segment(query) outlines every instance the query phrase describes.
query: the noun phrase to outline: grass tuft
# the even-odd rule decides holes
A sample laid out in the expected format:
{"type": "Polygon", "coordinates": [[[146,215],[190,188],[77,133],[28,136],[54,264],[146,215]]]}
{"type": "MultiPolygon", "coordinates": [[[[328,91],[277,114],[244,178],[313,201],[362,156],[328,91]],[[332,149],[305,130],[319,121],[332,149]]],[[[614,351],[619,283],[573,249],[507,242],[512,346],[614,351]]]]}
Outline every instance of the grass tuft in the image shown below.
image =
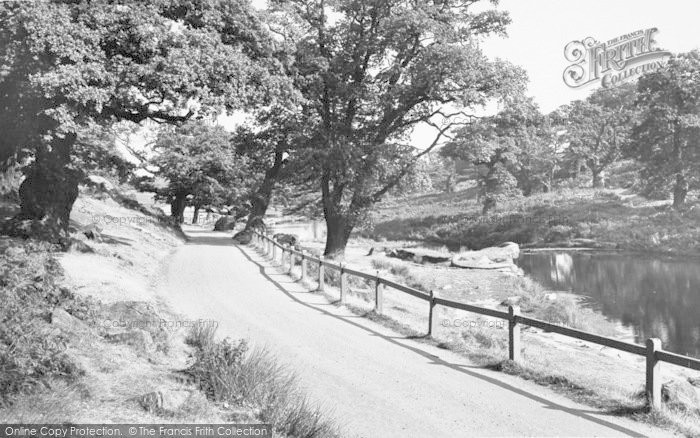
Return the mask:
{"type": "Polygon", "coordinates": [[[295,374],[265,350],[257,349],[250,351],[247,343],[244,339],[236,342],[226,339],[215,343],[213,331],[194,328],[188,337],[190,344],[197,347],[196,361],[186,372],[194,378],[210,400],[237,405],[252,407],[257,411],[260,421],[272,424],[276,431],[290,437],[331,437],[340,436],[336,424],[326,419],[327,414],[319,408],[312,406],[299,388],[295,374]]]}

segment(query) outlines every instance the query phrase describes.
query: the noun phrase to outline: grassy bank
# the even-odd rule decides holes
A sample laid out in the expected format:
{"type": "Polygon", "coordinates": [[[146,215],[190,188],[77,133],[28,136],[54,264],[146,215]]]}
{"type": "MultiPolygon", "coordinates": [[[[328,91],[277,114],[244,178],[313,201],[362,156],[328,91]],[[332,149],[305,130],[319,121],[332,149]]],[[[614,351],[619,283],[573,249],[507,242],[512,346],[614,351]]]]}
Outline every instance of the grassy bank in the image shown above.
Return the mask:
{"type": "MultiPolygon", "coordinates": [[[[521,365],[508,362],[507,326],[503,321],[438,306],[435,310],[432,337],[425,336],[428,324],[426,302],[388,288],[384,291],[384,311],[382,315],[374,313],[374,291],[372,283],[349,276],[347,306],[357,314],[371,319],[391,328],[407,337],[461,353],[476,364],[520,377],[550,388],[584,404],[596,407],[612,415],[622,415],[677,431],[689,437],[700,435],[700,406],[667,404],[661,412],[649,412],[644,395],[645,358],[531,328],[524,328],[522,334],[523,352],[521,365]]],[[[388,257],[377,251],[368,256],[370,247],[389,246],[396,242],[379,242],[358,238],[352,240],[345,257],[348,267],[366,272],[377,272],[383,277],[427,291],[432,290],[439,297],[505,310],[508,299],[517,298],[525,314],[559,324],[623,340],[634,341],[634,332],[583,306],[572,296],[545,290],[536,283],[512,273],[487,270],[465,270],[433,265],[424,265],[388,257]]],[[[665,364],[663,381],[691,382],[699,373],[665,364]]],[[[338,301],[337,278],[326,271],[327,288],[324,293],[332,303],[338,301]]],[[[306,249],[320,252],[323,242],[301,242],[306,249]]],[[[309,279],[317,278],[317,269],[312,266],[308,268],[309,279]]],[[[307,284],[311,290],[316,288],[314,280],[307,284]]],[[[298,268],[293,275],[299,276],[298,268]]]]}
{"type": "Polygon", "coordinates": [[[592,247],[680,254],[700,255],[700,210],[691,206],[680,212],[670,208],[669,201],[651,201],[623,190],[563,189],[553,192],[512,199],[499,204],[495,210],[486,216],[481,215],[481,206],[476,199],[474,189],[448,194],[430,194],[386,201],[380,204],[372,217],[372,225],[360,234],[375,239],[400,240],[416,240],[478,249],[511,240],[526,247],[592,247]]]}
{"type": "MultiPolygon", "coordinates": [[[[184,240],[180,229],[172,227],[157,209],[138,205],[133,196],[83,188],[71,215],[71,247],[66,253],[45,244],[0,237],[0,409],[0,422],[7,423],[272,423],[278,436],[302,437],[334,436],[335,430],[324,413],[312,409],[292,383],[291,373],[282,367],[269,355],[245,352],[245,344],[213,341],[213,331],[218,321],[194,321],[185,316],[171,313],[157,287],[169,256],[184,240]],[[194,324],[195,329],[188,335],[187,328],[194,324]]],[[[4,211],[12,211],[13,205],[6,205],[4,211]]]]}

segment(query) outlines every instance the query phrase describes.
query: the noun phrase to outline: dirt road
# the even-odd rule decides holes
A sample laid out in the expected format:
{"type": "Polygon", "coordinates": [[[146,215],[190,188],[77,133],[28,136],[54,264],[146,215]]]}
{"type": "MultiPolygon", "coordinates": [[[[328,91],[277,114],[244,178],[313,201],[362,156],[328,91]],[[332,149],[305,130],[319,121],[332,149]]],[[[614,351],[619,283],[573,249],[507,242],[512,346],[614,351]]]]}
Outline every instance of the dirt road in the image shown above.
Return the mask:
{"type": "Polygon", "coordinates": [[[458,355],[413,341],[330,303],[318,294],[310,293],[271,265],[267,259],[250,247],[234,247],[229,235],[188,228],[191,243],[179,249],[170,262],[160,293],[173,309],[194,318],[219,320],[219,335],[250,339],[254,344],[266,347],[299,373],[301,384],[315,401],[331,410],[349,436],[372,437],[560,436],[665,436],[664,432],[626,419],[605,415],[592,408],[579,405],[543,388],[514,377],[476,367],[458,355]]]}

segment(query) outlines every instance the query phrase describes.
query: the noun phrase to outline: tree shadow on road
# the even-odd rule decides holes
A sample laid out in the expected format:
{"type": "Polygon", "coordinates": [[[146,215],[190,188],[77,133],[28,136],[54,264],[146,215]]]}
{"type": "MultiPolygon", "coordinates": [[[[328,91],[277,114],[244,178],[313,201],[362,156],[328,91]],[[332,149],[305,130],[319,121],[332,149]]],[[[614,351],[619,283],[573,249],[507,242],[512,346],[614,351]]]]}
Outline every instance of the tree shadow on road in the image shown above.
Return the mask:
{"type": "Polygon", "coordinates": [[[260,273],[278,289],[290,298],[299,304],[354,326],[370,334],[381,338],[395,345],[413,352],[427,359],[433,364],[443,366],[453,370],[482,380],[545,405],[548,409],[557,410],[579,417],[629,436],[638,437],[646,436],[635,431],[596,417],[591,414],[602,415],[612,415],[603,411],[574,409],[556,403],[496,379],[471,370],[469,368],[487,369],[485,368],[453,363],[447,361],[417,347],[400,342],[396,339],[407,340],[407,337],[388,336],[371,329],[350,319],[355,317],[334,314],[316,304],[307,303],[299,299],[294,293],[287,290],[282,283],[273,278],[266,270],[262,262],[254,259],[239,246],[235,245],[238,250],[251,262],[258,266],[260,273]]]}

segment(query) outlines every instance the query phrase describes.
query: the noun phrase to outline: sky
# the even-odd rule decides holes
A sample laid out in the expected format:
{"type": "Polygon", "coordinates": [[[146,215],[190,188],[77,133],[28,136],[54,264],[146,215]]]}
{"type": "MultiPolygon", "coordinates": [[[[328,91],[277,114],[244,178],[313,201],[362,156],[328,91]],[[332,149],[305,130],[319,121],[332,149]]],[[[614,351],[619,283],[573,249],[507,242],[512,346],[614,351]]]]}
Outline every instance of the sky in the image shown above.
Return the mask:
{"type": "Polygon", "coordinates": [[[695,0],[501,0],[498,9],[509,11],[512,19],[507,38],[491,38],[483,43],[482,48],[488,56],[503,58],[526,69],[530,80],[529,91],[544,113],[573,100],[584,99],[595,87],[572,89],[565,85],[562,78],[563,71],[570,64],[564,56],[564,47],[571,41],[592,37],[599,41],[606,41],[637,30],[655,27],[659,30],[655,35],[657,47],[674,52],[684,52],[700,47],[700,1],[695,0]]]}
{"type": "MultiPolygon", "coordinates": [[[[569,88],[563,81],[563,71],[569,64],[564,55],[564,47],[571,41],[592,37],[599,41],[606,41],[635,31],[654,27],[658,29],[655,35],[657,47],[673,52],[685,52],[700,47],[700,0],[500,0],[498,9],[508,11],[512,19],[507,37],[490,37],[482,42],[482,49],[491,58],[502,58],[525,69],[529,78],[528,95],[532,96],[544,113],[548,113],[560,106],[575,100],[583,99],[600,85],[592,85],[576,89],[569,88]]],[[[427,147],[435,137],[436,129],[424,124],[414,130],[411,141],[414,146],[420,149],[427,147]]],[[[228,129],[232,129],[244,120],[243,114],[220,117],[218,122],[228,129]]],[[[254,7],[266,8],[266,0],[252,0],[254,7]]],[[[496,107],[492,106],[486,111],[494,112],[496,107]]],[[[475,112],[483,114],[483,110],[475,112]]]]}
{"type": "MultiPolygon", "coordinates": [[[[529,78],[528,95],[532,96],[543,112],[548,113],[560,106],[575,100],[583,99],[600,85],[591,85],[577,89],[569,88],[563,81],[563,71],[569,64],[564,55],[564,47],[571,41],[592,37],[599,41],[606,41],[635,31],[654,27],[658,29],[655,35],[657,47],[673,52],[684,52],[700,47],[700,0],[500,0],[498,9],[508,11],[512,19],[507,37],[491,37],[482,42],[482,49],[491,58],[502,58],[525,69],[529,78]]],[[[411,141],[418,149],[428,146],[434,139],[435,129],[425,125],[415,129],[411,141]]],[[[252,0],[255,7],[265,8],[266,0],[252,0]]],[[[495,111],[495,106],[488,111],[495,111]]]]}

